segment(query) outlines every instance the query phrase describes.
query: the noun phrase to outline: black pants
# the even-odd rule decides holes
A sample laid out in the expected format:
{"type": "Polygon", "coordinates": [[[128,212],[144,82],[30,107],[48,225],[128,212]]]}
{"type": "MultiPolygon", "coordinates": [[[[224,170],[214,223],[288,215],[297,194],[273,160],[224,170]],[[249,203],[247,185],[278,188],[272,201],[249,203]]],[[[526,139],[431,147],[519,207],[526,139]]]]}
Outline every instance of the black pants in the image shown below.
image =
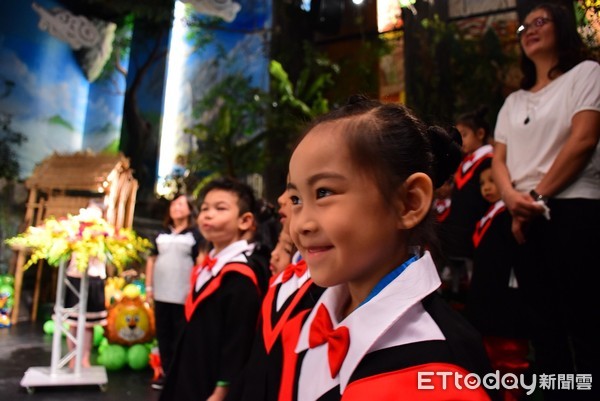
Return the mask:
{"type": "Polygon", "coordinates": [[[594,328],[598,323],[600,315],[598,296],[600,292],[600,200],[574,199],[551,199],[549,203],[551,219],[537,218],[525,229],[526,243],[519,247],[516,273],[522,293],[529,308],[535,365],[539,374],[593,374],[592,391],[577,390],[544,392],[544,400],[598,400],[600,387],[600,336],[594,328]]]}
{"type": "Polygon", "coordinates": [[[175,349],[176,343],[181,332],[185,324],[184,305],[155,301],[154,306],[156,326],[156,333],[162,366],[165,373],[167,375],[172,361],[175,349]]]}

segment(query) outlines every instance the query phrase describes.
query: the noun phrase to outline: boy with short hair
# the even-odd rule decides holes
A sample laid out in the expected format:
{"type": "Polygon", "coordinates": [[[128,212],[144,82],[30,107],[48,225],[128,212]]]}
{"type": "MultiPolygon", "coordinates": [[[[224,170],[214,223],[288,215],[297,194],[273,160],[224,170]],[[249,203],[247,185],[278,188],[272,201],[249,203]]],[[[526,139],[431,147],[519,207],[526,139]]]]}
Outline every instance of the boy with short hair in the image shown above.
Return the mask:
{"type": "Polygon", "coordinates": [[[219,179],[209,183],[202,191],[198,225],[203,237],[214,246],[202,263],[195,267],[191,279],[191,285],[185,306],[187,323],[178,344],[172,366],[160,400],[202,400],[221,401],[227,394],[229,383],[236,378],[248,356],[255,331],[261,303],[260,276],[262,267],[256,266],[250,257],[254,246],[244,239],[254,223],[255,199],[251,187],[231,179],[219,179]]]}

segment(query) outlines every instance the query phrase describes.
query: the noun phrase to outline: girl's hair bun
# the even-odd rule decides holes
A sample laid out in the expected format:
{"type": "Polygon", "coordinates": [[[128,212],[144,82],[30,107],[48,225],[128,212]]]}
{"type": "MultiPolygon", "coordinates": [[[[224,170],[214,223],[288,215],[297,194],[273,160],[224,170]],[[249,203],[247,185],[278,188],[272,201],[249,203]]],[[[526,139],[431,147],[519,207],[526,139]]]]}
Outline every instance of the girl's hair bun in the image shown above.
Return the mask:
{"type": "Polygon", "coordinates": [[[486,105],[480,105],[475,111],[474,113],[477,117],[481,119],[485,119],[485,117],[487,114],[489,110],[488,106],[486,105]]]}
{"type": "Polygon", "coordinates": [[[347,103],[349,105],[366,102],[370,101],[370,99],[364,95],[362,94],[353,94],[348,98],[347,103]]]}
{"type": "Polygon", "coordinates": [[[455,172],[462,159],[462,154],[461,150],[462,142],[461,137],[457,130],[453,127],[449,132],[438,126],[432,126],[427,129],[427,134],[433,155],[433,183],[435,188],[438,188],[445,183],[450,176],[455,172]]]}

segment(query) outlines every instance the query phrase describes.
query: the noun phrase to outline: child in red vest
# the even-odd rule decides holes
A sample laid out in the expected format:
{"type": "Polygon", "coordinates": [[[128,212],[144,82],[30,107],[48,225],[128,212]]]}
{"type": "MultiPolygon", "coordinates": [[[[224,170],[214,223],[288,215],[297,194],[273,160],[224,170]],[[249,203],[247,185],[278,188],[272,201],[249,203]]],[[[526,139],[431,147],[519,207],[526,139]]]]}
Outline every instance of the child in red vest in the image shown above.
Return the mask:
{"type": "Polygon", "coordinates": [[[198,225],[203,237],[214,246],[202,263],[195,267],[191,280],[191,286],[185,305],[186,325],[180,338],[160,400],[168,401],[203,400],[220,401],[224,399],[228,391],[230,383],[238,377],[249,355],[256,327],[262,297],[259,280],[262,267],[253,265],[251,256],[254,246],[244,239],[254,225],[255,200],[252,189],[246,185],[230,179],[211,181],[201,192],[201,203],[198,225]]]}
{"type": "Polygon", "coordinates": [[[443,129],[436,127],[427,128],[403,106],[354,97],[348,105],[319,118],[309,129],[294,151],[290,161],[288,189],[292,203],[290,230],[293,240],[307,264],[313,281],[326,289],[302,325],[295,350],[297,357],[295,369],[284,372],[281,392],[296,401],[335,400],[353,401],[376,400],[381,401],[490,400],[483,386],[464,386],[460,378],[470,373],[482,376],[492,371],[478,334],[459,313],[451,309],[437,293],[440,283],[438,272],[429,252],[423,250],[433,239],[434,232],[431,209],[434,188],[442,185],[460,162],[460,150],[443,129]],[[442,375],[451,375],[452,379],[442,383],[442,375]]]}

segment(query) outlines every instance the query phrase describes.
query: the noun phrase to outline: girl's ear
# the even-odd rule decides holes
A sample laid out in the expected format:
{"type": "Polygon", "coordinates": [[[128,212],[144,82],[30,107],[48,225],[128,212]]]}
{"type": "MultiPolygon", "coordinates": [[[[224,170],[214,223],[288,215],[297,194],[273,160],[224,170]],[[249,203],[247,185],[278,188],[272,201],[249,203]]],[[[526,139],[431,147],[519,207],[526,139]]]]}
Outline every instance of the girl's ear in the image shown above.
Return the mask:
{"type": "Polygon", "coordinates": [[[429,176],[423,173],[414,173],[406,179],[402,189],[398,195],[397,209],[398,217],[397,227],[400,229],[410,229],[416,226],[427,216],[430,211],[433,197],[433,185],[429,176]]]}
{"type": "Polygon", "coordinates": [[[238,229],[243,232],[245,232],[252,228],[254,224],[254,216],[251,212],[247,212],[243,214],[238,218],[238,229]]]}

